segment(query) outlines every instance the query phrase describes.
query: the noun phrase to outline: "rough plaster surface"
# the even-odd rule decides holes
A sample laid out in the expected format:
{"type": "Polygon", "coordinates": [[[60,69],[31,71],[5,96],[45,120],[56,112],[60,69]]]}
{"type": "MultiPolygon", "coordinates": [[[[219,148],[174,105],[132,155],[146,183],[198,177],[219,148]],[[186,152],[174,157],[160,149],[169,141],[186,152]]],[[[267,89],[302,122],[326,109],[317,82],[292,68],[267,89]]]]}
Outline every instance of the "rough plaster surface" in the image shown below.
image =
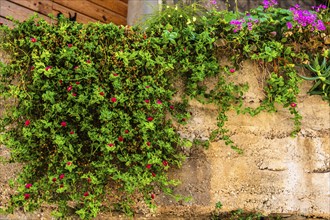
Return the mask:
{"type": "MultiPolygon", "coordinates": [[[[254,211],[258,211],[265,214],[276,213],[288,213],[319,217],[330,218],[330,111],[329,104],[316,96],[308,96],[306,93],[311,84],[304,82],[301,87],[301,92],[298,98],[298,110],[303,116],[301,132],[294,138],[290,137],[293,125],[289,111],[280,107],[276,113],[263,112],[254,117],[247,115],[238,115],[233,111],[228,113],[229,119],[225,126],[230,130],[231,137],[244,152],[241,156],[225,145],[223,141],[213,142],[208,149],[192,149],[186,162],[181,171],[174,171],[173,177],[181,179],[182,184],[176,191],[187,196],[193,196],[194,200],[184,203],[178,204],[164,197],[159,199],[161,212],[176,212],[185,215],[189,212],[200,214],[206,213],[214,209],[216,203],[220,201],[223,205],[222,211],[234,210],[239,208],[254,211]]],[[[215,106],[209,105],[205,106],[195,101],[190,101],[190,108],[192,116],[187,126],[178,126],[180,134],[184,137],[202,139],[208,138],[212,129],[216,128],[217,111],[215,106]]],[[[245,97],[246,105],[255,106],[263,96],[262,92],[263,80],[267,72],[259,71],[258,66],[247,61],[233,78],[238,77],[243,82],[249,82],[250,88],[245,97]]]]}

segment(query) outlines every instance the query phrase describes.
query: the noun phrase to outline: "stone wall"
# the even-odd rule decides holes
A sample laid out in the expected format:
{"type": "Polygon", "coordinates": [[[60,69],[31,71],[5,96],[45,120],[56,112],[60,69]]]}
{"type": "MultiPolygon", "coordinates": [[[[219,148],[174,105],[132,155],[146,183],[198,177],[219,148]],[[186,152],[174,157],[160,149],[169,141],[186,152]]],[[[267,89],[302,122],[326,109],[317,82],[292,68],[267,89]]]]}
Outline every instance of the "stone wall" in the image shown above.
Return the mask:
{"type": "MultiPolygon", "coordinates": [[[[265,214],[276,213],[297,213],[301,215],[330,218],[330,111],[329,104],[317,96],[310,96],[306,94],[311,83],[303,82],[297,105],[298,110],[303,116],[301,132],[294,138],[289,136],[293,126],[289,110],[279,107],[276,113],[262,113],[254,117],[246,115],[238,115],[234,112],[229,112],[229,120],[226,125],[229,129],[233,139],[244,152],[240,155],[225,145],[223,141],[213,142],[208,149],[197,147],[191,149],[187,161],[181,170],[172,173],[173,177],[181,179],[182,184],[176,191],[184,195],[193,197],[193,201],[178,204],[166,197],[160,195],[156,201],[160,203],[160,212],[167,213],[173,212],[175,213],[199,215],[208,213],[214,209],[216,203],[220,201],[223,205],[222,211],[242,209],[261,212],[265,214]]],[[[183,137],[205,139],[216,126],[217,111],[215,106],[209,105],[205,106],[195,101],[190,101],[190,108],[192,117],[187,125],[177,127],[183,137]]],[[[264,76],[269,73],[260,71],[256,65],[246,61],[235,77],[241,81],[250,83],[250,89],[247,93],[245,99],[247,105],[255,105],[263,96],[262,89],[264,76]]]]}

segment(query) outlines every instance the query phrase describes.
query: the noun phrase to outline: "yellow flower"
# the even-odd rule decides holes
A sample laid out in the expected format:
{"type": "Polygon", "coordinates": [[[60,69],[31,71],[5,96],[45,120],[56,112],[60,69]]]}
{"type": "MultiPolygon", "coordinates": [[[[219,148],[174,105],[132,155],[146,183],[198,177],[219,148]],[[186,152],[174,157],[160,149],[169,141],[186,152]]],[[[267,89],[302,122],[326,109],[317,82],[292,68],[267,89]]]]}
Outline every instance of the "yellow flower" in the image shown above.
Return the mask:
{"type": "Polygon", "coordinates": [[[197,21],[196,20],[196,17],[193,17],[193,22],[197,21]]]}

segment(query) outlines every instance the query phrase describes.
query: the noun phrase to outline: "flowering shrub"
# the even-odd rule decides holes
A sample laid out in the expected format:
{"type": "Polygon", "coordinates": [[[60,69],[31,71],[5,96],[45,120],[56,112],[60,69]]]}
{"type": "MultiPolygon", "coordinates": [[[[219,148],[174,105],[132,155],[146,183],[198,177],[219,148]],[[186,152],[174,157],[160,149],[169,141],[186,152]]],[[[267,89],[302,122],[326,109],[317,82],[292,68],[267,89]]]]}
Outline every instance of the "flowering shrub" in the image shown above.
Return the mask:
{"type": "Polygon", "coordinates": [[[156,188],[176,198],[182,198],[172,193],[172,186],[178,185],[178,181],[168,179],[167,174],[170,167],[180,167],[184,157],[179,148],[192,144],[179,136],[172,124],[172,119],[182,124],[187,124],[191,115],[186,109],[189,98],[195,98],[203,103],[214,103],[219,106],[218,127],[211,135],[210,140],[221,139],[237,151],[242,152],[230,138],[224,126],[227,119],[226,112],[234,107],[239,112],[255,115],[263,110],[275,111],[275,103],[281,104],[292,113],[294,124],[293,136],[299,132],[301,117],[297,109],[299,105],[296,97],[299,91],[298,85],[301,80],[296,74],[296,64],[308,62],[310,54],[323,53],[326,47],[322,42],[323,23],[317,12],[303,12],[275,8],[276,2],[271,0],[247,13],[208,10],[197,5],[185,8],[169,7],[149,20],[142,26],[129,27],[99,24],[82,25],[60,18],[57,25],[48,23],[35,17],[21,23],[16,21],[16,27],[11,30],[5,26],[0,27],[2,37],[1,48],[12,56],[8,65],[1,63],[0,91],[3,98],[13,98],[14,102],[1,118],[1,142],[11,149],[12,159],[26,165],[16,184],[17,194],[13,195],[10,210],[22,205],[26,211],[34,210],[44,203],[56,203],[57,207],[53,214],[58,217],[67,216],[72,208],[82,218],[95,217],[101,208],[108,203],[130,215],[134,192],[142,194],[147,204],[153,208],[156,188]],[[249,86],[226,81],[227,75],[239,72],[239,62],[245,59],[251,59],[264,65],[271,72],[265,86],[265,98],[257,109],[243,107],[243,94],[249,86]],[[175,82],[179,80],[184,84],[182,100],[174,103],[172,99],[177,90],[175,82]],[[202,83],[211,76],[217,76],[218,81],[214,89],[208,90],[202,83]],[[233,63],[219,67],[218,54],[225,55],[233,63]],[[316,47],[311,42],[319,42],[316,47]]]}

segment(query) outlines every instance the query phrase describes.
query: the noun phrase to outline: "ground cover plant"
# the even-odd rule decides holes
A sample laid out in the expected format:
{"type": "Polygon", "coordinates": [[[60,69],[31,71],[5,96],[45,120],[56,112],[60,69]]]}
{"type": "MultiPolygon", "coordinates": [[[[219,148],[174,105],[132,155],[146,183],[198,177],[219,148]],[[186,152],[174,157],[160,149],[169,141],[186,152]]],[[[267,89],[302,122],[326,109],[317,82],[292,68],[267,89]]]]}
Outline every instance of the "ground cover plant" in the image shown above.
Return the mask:
{"type": "MultiPolygon", "coordinates": [[[[172,193],[172,188],[180,181],[168,179],[167,174],[169,168],[180,167],[185,158],[180,148],[192,146],[191,142],[180,137],[173,125],[173,120],[183,125],[189,123],[190,114],[186,109],[189,99],[194,98],[203,103],[214,103],[219,107],[218,128],[211,134],[210,141],[221,139],[239,153],[243,153],[231,139],[225,126],[227,111],[234,108],[239,113],[255,115],[262,111],[276,111],[275,104],[280,104],[292,114],[294,136],[300,131],[301,117],[296,108],[299,104],[296,97],[299,92],[299,84],[303,79],[316,81],[309,93],[322,95],[325,101],[329,101],[329,49],[324,40],[329,31],[326,6],[318,6],[311,10],[303,10],[297,5],[289,9],[276,8],[276,1],[265,0],[262,5],[245,13],[237,12],[209,10],[199,5],[166,7],[143,24],[134,27],[95,23],[84,25],[61,18],[56,23],[50,24],[35,16],[24,22],[16,21],[13,30],[5,26],[0,27],[1,49],[11,57],[7,63],[1,63],[0,87],[1,97],[7,101],[6,111],[1,117],[1,143],[11,149],[11,160],[23,163],[24,168],[18,179],[11,183],[17,192],[13,197],[7,211],[13,211],[18,207],[23,207],[25,211],[32,211],[44,204],[56,204],[53,215],[60,218],[75,213],[82,219],[95,217],[102,207],[109,206],[132,215],[133,195],[139,193],[150,207],[154,207],[155,189],[159,189],[163,192],[178,199],[186,199],[172,193]],[[270,71],[264,90],[265,98],[256,109],[243,107],[243,95],[249,87],[238,82],[227,82],[226,77],[236,73],[242,60],[247,59],[257,61],[270,71]],[[174,102],[172,98],[179,88],[174,87],[177,80],[184,82],[182,102],[174,102]],[[215,75],[218,80],[214,89],[208,90],[202,83],[215,75]],[[297,75],[299,68],[308,68],[318,75],[311,77],[297,75]],[[231,65],[220,66],[218,60],[220,54],[226,54],[230,59],[231,65]]],[[[207,142],[194,141],[207,146],[207,142]]]]}

